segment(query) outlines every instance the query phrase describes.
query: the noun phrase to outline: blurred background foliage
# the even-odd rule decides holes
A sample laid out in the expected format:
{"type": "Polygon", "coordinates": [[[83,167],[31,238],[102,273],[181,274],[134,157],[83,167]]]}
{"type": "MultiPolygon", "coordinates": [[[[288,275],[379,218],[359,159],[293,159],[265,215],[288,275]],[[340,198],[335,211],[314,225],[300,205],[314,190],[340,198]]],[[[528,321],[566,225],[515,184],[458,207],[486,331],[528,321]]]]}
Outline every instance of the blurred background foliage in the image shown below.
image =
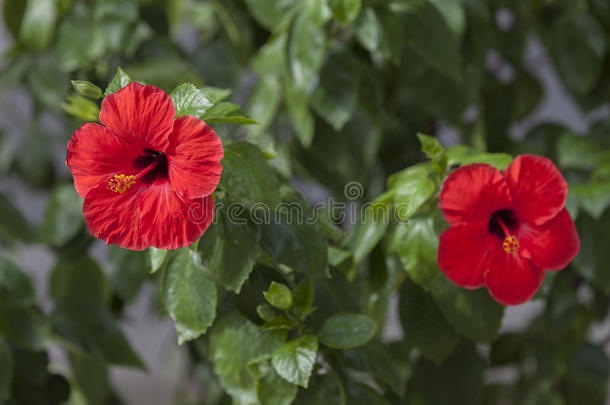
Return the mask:
{"type": "Polygon", "coordinates": [[[12,44],[1,61],[0,90],[11,97],[20,91],[13,108],[22,109],[24,92],[31,105],[28,128],[0,130],[0,400],[10,404],[122,404],[109,378],[109,365],[147,369],[139,356],[140,342],[125,338],[124,313],[148,284],[161,285],[147,309],[173,318],[186,358],[184,380],[175,388],[175,404],[213,404],[601,404],[606,402],[609,372],[607,315],[610,296],[610,106],[610,1],[597,0],[3,0],[3,22],[12,44]],[[327,212],[314,224],[291,224],[282,220],[263,225],[230,223],[224,210],[196,247],[175,252],[134,252],[102,247],[88,233],[82,219],[81,206],[63,162],[66,141],[84,121],[97,121],[99,93],[71,87],[70,80],[90,81],[104,90],[114,76],[111,93],[131,79],[159,86],[168,93],[183,82],[193,83],[175,94],[174,100],[189,96],[191,113],[200,116],[227,99],[244,108],[210,121],[226,145],[225,172],[215,200],[243,204],[244,216],[257,203],[293,202],[308,210],[311,204],[332,196],[354,208],[369,200],[388,213],[401,202],[411,208],[399,214],[406,223],[376,221],[373,209],[352,227],[353,217],[336,224],[336,212],[327,212]],[[450,284],[436,268],[436,245],[443,222],[436,207],[436,192],[449,168],[479,160],[503,167],[518,153],[536,153],[552,158],[570,182],[568,205],[582,238],[582,252],[566,270],[548,275],[524,326],[515,331],[502,326],[504,310],[483,291],[465,291],[450,284]],[[568,122],[533,121],[550,91],[538,69],[549,62],[553,77],[586,121],[577,129],[568,122]],[[20,252],[42,245],[52,252],[53,269],[35,284],[22,268],[20,252]],[[34,197],[43,214],[32,216],[15,189],[34,197]],[[345,185],[356,180],[366,191],[355,200],[344,192],[345,185]],[[242,126],[249,116],[259,124],[242,126]],[[437,138],[416,137],[421,132],[437,138]]]}

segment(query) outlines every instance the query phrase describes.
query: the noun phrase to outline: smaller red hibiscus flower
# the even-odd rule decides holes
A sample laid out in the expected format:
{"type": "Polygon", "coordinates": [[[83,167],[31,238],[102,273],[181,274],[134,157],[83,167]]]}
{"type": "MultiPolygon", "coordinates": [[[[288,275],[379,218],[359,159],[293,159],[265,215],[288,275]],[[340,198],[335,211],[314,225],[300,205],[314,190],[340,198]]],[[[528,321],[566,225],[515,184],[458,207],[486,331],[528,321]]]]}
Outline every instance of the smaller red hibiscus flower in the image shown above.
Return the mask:
{"type": "Polygon", "coordinates": [[[517,305],[529,300],[541,286],[545,270],[561,270],[576,256],[580,248],[580,241],[573,222],[565,208],[568,186],[560,172],[551,161],[543,157],[531,155],[520,155],[502,172],[487,164],[471,164],[457,169],[446,178],[441,189],[439,206],[450,227],[440,235],[438,258],[439,269],[457,285],[468,288],[477,288],[485,285],[494,299],[503,305],[517,305]]]}
{"type": "Polygon", "coordinates": [[[222,143],[211,127],[195,117],[187,116],[175,117],[175,107],[170,97],[158,88],[133,82],[103,100],[99,116],[101,124],[87,123],[74,133],[67,147],[66,163],[73,176],[76,190],[84,199],[83,212],[89,231],[98,238],[128,249],[141,250],[151,246],[162,249],[175,249],[189,245],[201,237],[213,219],[214,202],[211,196],[219,181],[222,171],[220,162],[223,156],[222,143]]]}

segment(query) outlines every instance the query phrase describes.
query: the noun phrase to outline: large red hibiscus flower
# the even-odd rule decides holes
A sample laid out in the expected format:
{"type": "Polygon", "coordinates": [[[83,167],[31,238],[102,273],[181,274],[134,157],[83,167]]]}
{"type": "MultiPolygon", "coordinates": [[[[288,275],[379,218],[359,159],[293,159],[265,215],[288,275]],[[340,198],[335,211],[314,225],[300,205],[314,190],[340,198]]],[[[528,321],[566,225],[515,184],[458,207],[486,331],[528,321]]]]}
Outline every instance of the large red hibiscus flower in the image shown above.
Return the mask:
{"type": "Polygon", "coordinates": [[[530,299],[539,288],[543,280],[545,270],[558,270],[564,268],[579,251],[580,241],[574,224],[564,206],[568,191],[567,183],[553,163],[544,157],[529,155],[520,155],[502,172],[487,164],[471,164],[457,169],[446,178],[441,190],[439,206],[450,227],[441,234],[438,255],[439,268],[451,280],[458,285],[468,288],[477,288],[485,285],[494,299],[503,305],[517,305],[530,299]]]}
{"type": "Polygon", "coordinates": [[[190,116],[175,117],[176,112],[171,98],[158,88],[133,82],[103,100],[99,117],[102,124],[87,123],[74,133],[68,144],[66,163],[72,173],[76,190],[84,199],[83,212],[89,231],[98,238],[128,249],[141,250],[151,246],[162,249],[175,249],[189,245],[200,237],[212,221],[214,204],[211,195],[219,181],[222,170],[220,162],[223,156],[222,143],[213,130],[201,120],[190,116]]]}

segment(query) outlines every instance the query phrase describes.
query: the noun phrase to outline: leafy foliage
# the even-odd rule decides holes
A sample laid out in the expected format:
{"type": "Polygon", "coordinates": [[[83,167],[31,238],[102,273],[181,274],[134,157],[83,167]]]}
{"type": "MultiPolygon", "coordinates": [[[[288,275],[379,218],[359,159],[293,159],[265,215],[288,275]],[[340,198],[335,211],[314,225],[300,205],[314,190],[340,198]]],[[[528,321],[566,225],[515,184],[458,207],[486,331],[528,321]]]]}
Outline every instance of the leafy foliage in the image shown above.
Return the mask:
{"type": "Polygon", "coordinates": [[[4,0],[2,16],[12,45],[3,57],[0,90],[20,89],[32,106],[23,135],[0,126],[0,351],[0,404],[76,403],[121,404],[108,368],[115,365],[144,369],[142,345],[125,332],[127,310],[143,297],[171,318],[190,372],[177,393],[180,403],[263,405],[490,404],[601,404],[606,401],[610,368],[605,339],[593,333],[607,317],[610,295],[608,230],[610,221],[610,121],[605,114],[610,93],[610,7],[605,0],[511,2],[503,0],[168,0],[4,0]],[[177,251],[134,252],[94,245],[81,216],[82,199],[75,192],[62,159],[67,139],[84,122],[97,122],[102,99],[133,81],[156,85],[172,96],[177,116],[190,115],[206,121],[221,136],[225,152],[222,178],[215,194],[216,218],[199,242],[177,251]],[[438,192],[445,176],[457,166],[485,162],[503,171],[517,154],[537,153],[552,158],[570,183],[567,207],[578,228],[583,247],[571,266],[548,277],[534,301],[545,304],[522,329],[508,330],[502,319],[511,315],[481,290],[462,290],[448,281],[437,268],[438,237],[446,225],[438,210],[438,192]],[[549,97],[541,66],[549,66],[587,121],[584,126],[530,119],[549,97]],[[21,258],[33,245],[42,246],[55,258],[46,289],[39,286],[46,273],[21,258]],[[49,351],[63,350],[66,365],[50,364],[49,351]],[[515,379],[492,378],[508,367],[515,379]],[[29,195],[38,201],[35,211],[22,202],[29,195]],[[150,283],[159,294],[139,294],[150,283]],[[530,58],[539,46],[544,63],[530,58]]]}

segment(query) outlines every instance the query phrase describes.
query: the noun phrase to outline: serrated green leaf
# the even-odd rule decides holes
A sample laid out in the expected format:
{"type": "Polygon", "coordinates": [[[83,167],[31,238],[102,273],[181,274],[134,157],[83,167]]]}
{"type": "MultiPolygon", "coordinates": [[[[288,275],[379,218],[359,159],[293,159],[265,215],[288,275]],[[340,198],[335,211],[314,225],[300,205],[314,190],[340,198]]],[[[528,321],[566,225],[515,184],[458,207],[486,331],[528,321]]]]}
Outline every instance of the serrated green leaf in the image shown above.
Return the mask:
{"type": "Polygon", "coordinates": [[[362,4],[362,0],[330,0],[329,5],[333,14],[334,18],[340,22],[345,24],[349,23],[353,21],[357,18],[361,8],[362,4]]]}
{"type": "Polygon", "coordinates": [[[268,303],[274,307],[282,310],[286,310],[291,307],[293,302],[291,290],[285,285],[277,282],[273,281],[270,285],[267,291],[264,291],[263,294],[268,303]]]}
{"type": "Polygon", "coordinates": [[[318,347],[318,340],[316,336],[311,335],[307,335],[288,342],[279,347],[273,354],[271,360],[273,366],[276,371],[282,378],[291,383],[307,388],[310,377],[315,363],[318,347]]]}
{"type": "Polygon", "coordinates": [[[258,398],[261,404],[270,405],[288,405],[292,404],[297,394],[298,388],[296,385],[292,384],[281,378],[273,368],[264,362],[263,362],[259,368],[259,373],[262,375],[258,382],[257,388],[258,398]]]}
{"type": "Polygon", "coordinates": [[[108,85],[104,93],[105,97],[119,90],[131,82],[133,80],[125,73],[121,67],[118,67],[117,72],[113,78],[108,85]]]}
{"type": "Polygon", "coordinates": [[[222,162],[223,172],[220,183],[227,193],[231,201],[240,203],[250,209],[255,205],[272,212],[280,202],[278,181],[277,176],[258,147],[250,143],[244,142],[237,142],[226,145],[222,162]]]}
{"type": "Polygon", "coordinates": [[[227,89],[209,86],[205,86],[199,89],[207,99],[214,104],[216,104],[225,100],[231,95],[232,91],[231,89],[227,89]]]}
{"type": "Polygon", "coordinates": [[[326,319],[319,333],[320,342],[327,346],[338,349],[349,349],[364,345],[372,339],[375,335],[377,326],[375,321],[363,314],[345,313],[338,313],[326,319]]]}
{"type": "Polygon", "coordinates": [[[177,331],[179,344],[195,339],[205,333],[212,324],[216,316],[217,294],[216,284],[205,272],[194,252],[187,248],[182,248],[172,259],[166,269],[162,283],[162,290],[165,306],[173,320],[177,331]]]}
{"type": "Polygon", "coordinates": [[[398,254],[402,264],[412,280],[425,289],[429,289],[433,283],[441,274],[437,266],[437,258],[438,236],[435,230],[433,217],[426,217],[404,223],[399,224],[395,229],[391,242],[390,249],[398,254]]]}
{"type": "Polygon", "coordinates": [[[445,149],[449,160],[449,165],[465,165],[473,163],[485,163],[495,167],[499,170],[503,170],[512,162],[513,158],[511,155],[504,153],[481,153],[469,147],[461,145],[457,145],[445,149]]]}
{"type": "Polygon", "coordinates": [[[398,173],[391,175],[388,179],[388,190],[392,192],[395,206],[395,212],[398,219],[404,221],[411,217],[424,204],[433,196],[437,188],[437,186],[432,176],[432,166],[429,162],[412,166],[398,173]]]}
{"type": "Polygon", "coordinates": [[[422,149],[426,155],[433,163],[436,171],[442,175],[447,167],[448,159],[444,149],[436,139],[432,137],[419,133],[418,132],[417,136],[419,140],[422,145],[422,149]]]}
{"type": "Polygon", "coordinates": [[[384,235],[390,223],[391,215],[391,204],[386,201],[380,201],[379,199],[366,206],[362,216],[362,222],[358,224],[356,236],[352,249],[353,257],[355,263],[360,263],[373,249],[377,245],[384,235]]]}
{"type": "Polygon", "coordinates": [[[201,117],[202,120],[209,124],[226,124],[226,123],[243,125],[254,124],[258,124],[258,122],[249,117],[247,113],[238,106],[228,102],[220,102],[207,109],[201,117]]]}
{"type": "Polygon", "coordinates": [[[154,248],[153,246],[148,249],[150,261],[150,273],[153,274],[160,270],[163,266],[165,264],[165,260],[167,256],[168,252],[167,250],[154,248]]]}
{"type": "Polygon", "coordinates": [[[183,83],[174,89],[170,94],[170,96],[174,104],[176,111],[176,116],[193,116],[199,118],[208,110],[213,106],[213,103],[206,97],[202,91],[190,83],[183,83]]]}
{"type": "Polygon", "coordinates": [[[238,294],[243,284],[248,278],[253,268],[259,252],[260,228],[243,218],[227,218],[227,213],[223,211],[218,213],[216,219],[200,240],[198,250],[202,253],[203,261],[210,273],[220,285],[238,294]]]}
{"type": "Polygon", "coordinates": [[[285,331],[277,330],[266,331],[258,327],[246,318],[234,313],[218,321],[213,328],[210,339],[210,357],[214,364],[214,371],[217,376],[222,387],[234,398],[242,398],[252,403],[257,403],[256,387],[259,377],[258,373],[253,372],[252,368],[257,368],[256,364],[271,358],[274,351],[283,344],[286,338],[285,331]]]}

